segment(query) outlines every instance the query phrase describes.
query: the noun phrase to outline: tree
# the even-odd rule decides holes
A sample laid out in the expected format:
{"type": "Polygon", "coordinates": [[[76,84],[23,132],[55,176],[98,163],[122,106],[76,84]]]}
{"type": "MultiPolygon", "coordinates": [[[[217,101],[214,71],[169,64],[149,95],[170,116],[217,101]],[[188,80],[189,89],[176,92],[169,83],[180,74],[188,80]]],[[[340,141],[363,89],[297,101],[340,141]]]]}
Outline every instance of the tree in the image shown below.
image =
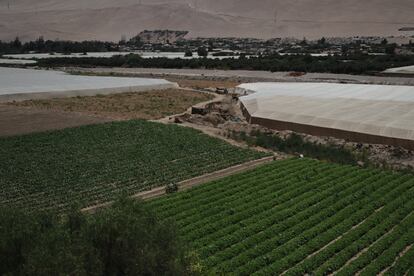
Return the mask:
{"type": "Polygon", "coordinates": [[[202,46],[197,49],[197,53],[199,57],[207,57],[208,55],[208,50],[203,46],[202,46]]]}
{"type": "Polygon", "coordinates": [[[39,213],[29,214],[14,210],[0,210],[0,274],[15,275],[193,275],[200,272],[197,257],[194,253],[189,253],[177,237],[176,229],[171,223],[160,220],[140,202],[124,199],[117,202],[110,208],[100,211],[93,215],[85,215],[76,210],[66,215],[61,215],[49,213],[39,213]]]}
{"type": "Polygon", "coordinates": [[[381,45],[387,45],[388,44],[388,40],[385,38],[381,41],[381,45]]]}
{"type": "Polygon", "coordinates": [[[389,55],[394,55],[396,50],[397,46],[396,44],[388,44],[386,48],[385,49],[385,53],[389,55]]]}
{"type": "Polygon", "coordinates": [[[40,36],[35,42],[36,46],[35,46],[37,51],[41,52],[44,51],[45,46],[45,42],[43,36],[40,36]]]}
{"type": "Polygon", "coordinates": [[[189,49],[188,48],[185,52],[185,55],[183,56],[188,57],[192,57],[193,56],[193,52],[189,49]]]}
{"type": "Polygon", "coordinates": [[[327,38],[323,37],[319,40],[318,39],[318,44],[321,45],[325,45],[326,43],[326,39],[327,38]]]}
{"type": "Polygon", "coordinates": [[[304,39],[298,44],[302,46],[307,46],[308,45],[308,41],[307,41],[306,37],[302,38],[304,39]]]}
{"type": "Polygon", "coordinates": [[[19,37],[16,37],[12,44],[13,48],[18,49],[20,49],[22,46],[22,44],[20,40],[19,41],[19,37]]]}
{"type": "Polygon", "coordinates": [[[214,42],[211,40],[210,39],[208,43],[209,47],[208,45],[208,51],[210,51],[210,52],[214,50],[214,42]]]}

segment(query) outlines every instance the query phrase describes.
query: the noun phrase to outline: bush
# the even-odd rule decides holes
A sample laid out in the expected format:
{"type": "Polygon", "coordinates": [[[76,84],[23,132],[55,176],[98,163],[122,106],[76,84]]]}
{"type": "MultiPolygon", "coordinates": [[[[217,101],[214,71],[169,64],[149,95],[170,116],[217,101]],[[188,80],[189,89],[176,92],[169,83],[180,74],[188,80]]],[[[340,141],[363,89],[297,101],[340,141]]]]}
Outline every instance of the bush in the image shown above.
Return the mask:
{"type": "Polygon", "coordinates": [[[28,215],[19,211],[0,209],[0,274],[25,275],[190,275],[195,274],[194,268],[200,269],[195,262],[194,252],[188,253],[177,238],[176,230],[170,223],[159,221],[155,215],[140,203],[125,199],[117,202],[113,207],[100,211],[93,215],[86,215],[79,212],[73,212],[67,215],[60,215],[49,213],[40,213],[28,215]]]}
{"type": "Polygon", "coordinates": [[[166,185],[166,193],[169,194],[174,193],[178,191],[178,187],[177,184],[173,183],[169,183],[171,184],[166,185]]]}
{"type": "Polygon", "coordinates": [[[292,154],[304,154],[305,156],[321,160],[325,160],[337,163],[356,165],[359,160],[366,162],[366,157],[362,156],[358,156],[352,152],[350,150],[333,145],[326,145],[309,142],[304,140],[300,135],[293,133],[285,139],[279,137],[274,135],[263,133],[259,131],[252,131],[249,135],[244,132],[235,132],[231,133],[231,137],[237,140],[246,142],[249,146],[258,146],[264,148],[287,153],[292,154]]]}

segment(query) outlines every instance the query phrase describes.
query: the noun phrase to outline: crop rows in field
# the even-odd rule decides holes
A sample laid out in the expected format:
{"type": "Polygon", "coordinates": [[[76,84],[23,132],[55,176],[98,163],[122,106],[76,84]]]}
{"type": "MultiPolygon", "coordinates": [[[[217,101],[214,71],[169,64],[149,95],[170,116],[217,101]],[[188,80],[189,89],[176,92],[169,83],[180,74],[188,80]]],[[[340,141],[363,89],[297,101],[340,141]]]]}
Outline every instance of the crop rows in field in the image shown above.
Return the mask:
{"type": "Polygon", "coordinates": [[[75,204],[84,207],[112,200],[121,194],[133,194],[154,187],[177,182],[244,162],[262,157],[263,153],[238,148],[188,128],[141,121],[129,121],[82,127],[51,132],[6,138],[0,138],[0,206],[34,209],[59,208],[63,210],[75,204]]]}
{"type": "Polygon", "coordinates": [[[341,275],[375,275],[382,272],[388,275],[403,275],[410,270],[414,270],[414,184],[413,174],[402,174],[324,163],[318,161],[303,159],[292,159],[276,162],[245,173],[230,177],[181,193],[147,203],[156,210],[161,218],[175,220],[181,234],[200,255],[203,265],[212,272],[239,275],[303,275],[307,273],[314,275],[323,275],[334,273],[341,275]]]}

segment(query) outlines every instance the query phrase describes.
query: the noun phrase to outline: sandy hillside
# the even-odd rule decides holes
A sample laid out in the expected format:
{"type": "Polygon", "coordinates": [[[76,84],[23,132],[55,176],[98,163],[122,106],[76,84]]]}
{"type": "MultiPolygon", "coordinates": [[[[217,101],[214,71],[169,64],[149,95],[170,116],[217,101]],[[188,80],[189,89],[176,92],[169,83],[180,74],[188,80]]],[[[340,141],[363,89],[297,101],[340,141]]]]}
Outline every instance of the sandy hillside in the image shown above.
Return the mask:
{"type": "Polygon", "coordinates": [[[8,40],[18,36],[24,40],[36,38],[41,35],[49,39],[69,39],[73,40],[96,39],[117,41],[124,35],[130,37],[145,29],[169,29],[190,30],[190,36],[233,36],[266,38],[292,36],[314,38],[324,36],[383,35],[399,35],[398,29],[402,27],[414,26],[414,0],[348,0],[344,1],[330,0],[225,0],[119,0],[115,1],[111,0],[0,0],[0,40],[8,40]]]}

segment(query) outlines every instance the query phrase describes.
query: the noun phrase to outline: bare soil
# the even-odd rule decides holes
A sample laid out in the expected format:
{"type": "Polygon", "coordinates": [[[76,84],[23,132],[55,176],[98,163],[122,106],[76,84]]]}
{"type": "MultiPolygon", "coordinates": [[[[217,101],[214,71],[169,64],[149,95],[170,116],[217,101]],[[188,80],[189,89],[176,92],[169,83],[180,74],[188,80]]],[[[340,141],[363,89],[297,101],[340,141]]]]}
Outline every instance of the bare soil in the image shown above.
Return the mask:
{"type": "Polygon", "coordinates": [[[194,80],[218,82],[242,83],[251,82],[317,82],[340,83],[370,84],[393,85],[414,85],[414,78],[410,77],[352,75],[345,74],[317,73],[297,74],[290,72],[277,72],[259,71],[237,70],[220,70],[198,69],[172,69],[150,68],[85,68],[73,67],[71,68],[60,68],[63,70],[72,73],[95,75],[126,76],[124,77],[146,77],[170,79],[176,82],[182,80],[194,80]]]}
{"type": "Polygon", "coordinates": [[[102,95],[83,97],[63,98],[59,98],[47,100],[33,100],[9,103],[10,106],[25,107],[29,107],[42,110],[72,112],[88,115],[96,116],[112,120],[145,119],[150,120],[159,119],[163,117],[183,112],[192,106],[200,102],[207,101],[214,97],[209,94],[180,89],[168,89],[166,90],[159,90],[135,93],[127,93],[108,95],[102,95]]]}
{"type": "Polygon", "coordinates": [[[92,124],[103,123],[111,120],[94,116],[75,113],[46,110],[42,110],[30,108],[5,105],[0,105],[0,136],[10,136],[46,131],[92,124]]]}
{"type": "Polygon", "coordinates": [[[224,78],[202,79],[193,78],[189,77],[186,78],[170,77],[165,78],[169,81],[178,83],[180,87],[183,87],[195,89],[200,89],[198,90],[209,88],[215,89],[216,88],[233,88],[242,83],[239,81],[224,78]]]}

